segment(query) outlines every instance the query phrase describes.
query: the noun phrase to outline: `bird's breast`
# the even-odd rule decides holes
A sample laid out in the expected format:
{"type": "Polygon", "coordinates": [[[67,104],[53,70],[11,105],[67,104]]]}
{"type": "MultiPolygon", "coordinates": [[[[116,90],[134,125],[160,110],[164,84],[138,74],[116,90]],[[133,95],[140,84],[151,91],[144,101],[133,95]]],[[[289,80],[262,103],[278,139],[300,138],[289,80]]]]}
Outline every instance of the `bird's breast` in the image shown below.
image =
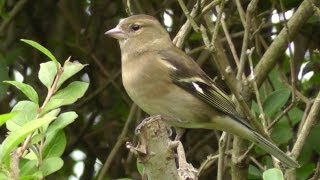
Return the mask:
{"type": "Polygon", "coordinates": [[[166,72],[162,72],[161,68],[148,63],[148,62],[141,62],[144,60],[136,59],[122,63],[122,76],[123,84],[128,94],[133,101],[137,104],[145,111],[150,114],[153,114],[155,108],[148,108],[151,106],[156,104],[155,99],[163,98],[170,91],[170,87],[168,87],[169,81],[170,80],[162,77],[168,77],[170,76],[162,76],[165,74],[159,74],[166,72]],[[143,66],[138,66],[142,64],[143,63],[143,66]],[[138,62],[133,63],[137,60],[138,62]]]}
{"type": "Polygon", "coordinates": [[[144,64],[143,67],[134,67],[133,64],[140,64],[138,63],[122,63],[122,77],[124,86],[131,99],[142,109],[150,115],[166,115],[178,119],[176,126],[180,125],[186,127],[191,126],[190,122],[203,121],[208,121],[211,115],[212,108],[210,108],[203,102],[196,97],[172,83],[170,78],[170,74],[164,74],[168,72],[162,70],[161,65],[155,66],[152,64],[144,64]]]}

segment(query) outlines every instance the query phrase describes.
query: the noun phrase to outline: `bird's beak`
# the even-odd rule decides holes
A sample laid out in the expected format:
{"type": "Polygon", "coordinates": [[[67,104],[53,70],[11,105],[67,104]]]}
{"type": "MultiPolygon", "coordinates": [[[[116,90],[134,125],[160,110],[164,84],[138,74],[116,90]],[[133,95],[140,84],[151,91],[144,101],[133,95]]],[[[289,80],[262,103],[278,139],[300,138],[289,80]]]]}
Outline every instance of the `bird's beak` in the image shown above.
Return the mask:
{"type": "Polygon", "coordinates": [[[120,40],[121,39],[125,39],[127,38],[127,34],[120,28],[117,26],[116,27],[110,30],[106,31],[108,32],[103,33],[112,37],[120,40]]]}

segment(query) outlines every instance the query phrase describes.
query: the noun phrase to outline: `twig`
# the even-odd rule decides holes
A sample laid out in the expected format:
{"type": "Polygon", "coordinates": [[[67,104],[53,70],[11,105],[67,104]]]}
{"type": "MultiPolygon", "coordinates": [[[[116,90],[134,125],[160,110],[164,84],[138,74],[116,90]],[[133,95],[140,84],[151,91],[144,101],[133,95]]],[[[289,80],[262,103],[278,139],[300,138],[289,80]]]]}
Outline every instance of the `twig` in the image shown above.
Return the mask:
{"type": "MultiPolygon", "coordinates": [[[[292,149],[291,154],[293,158],[297,159],[300,155],[303,147],[306,142],[306,139],[310,132],[313,125],[317,119],[318,114],[320,109],[320,92],[319,92],[313,104],[309,113],[301,130],[298,135],[297,139],[292,149]]],[[[291,169],[286,172],[286,178],[289,179],[295,179],[296,177],[296,173],[295,169],[291,169]]]]}
{"type": "Polygon", "coordinates": [[[248,52],[249,60],[251,75],[250,80],[253,86],[255,95],[256,97],[257,103],[259,108],[260,114],[259,116],[262,121],[262,124],[266,132],[267,132],[266,125],[267,127],[267,124],[266,117],[264,112],[262,103],[260,97],[259,90],[257,84],[255,80],[255,76],[253,68],[252,56],[253,50],[254,52],[254,47],[249,50],[248,52]]]}
{"type": "Polygon", "coordinates": [[[205,46],[199,46],[201,47],[196,47],[196,48],[189,50],[191,51],[185,52],[189,55],[193,55],[192,54],[196,53],[205,49],[205,46]]]}
{"type": "MultiPolygon", "coordinates": [[[[188,34],[190,33],[191,29],[191,23],[188,18],[187,20],[180,29],[173,40],[173,42],[177,47],[181,48],[185,42],[185,40],[188,34]]],[[[198,8],[199,7],[198,2],[194,5],[194,6],[190,14],[190,17],[194,18],[196,15],[198,11],[197,7],[198,8]]],[[[204,0],[202,0],[200,1],[201,7],[204,2],[204,0]]]]}
{"type": "Polygon", "coordinates": [[[267,169],[265,168],[264,168],[262,164],[255,159],[254,157],[250,156],[250,158],[249,156],[250,160],[256,164],[260,170],[264,171],[267,169]]]}
{"type": "Polygon", "coordinates": [[[224,170],[225,164],[224,166],[225,156],[226,144],[228,136],[229,135],[225,132],[223,132],[220,138],[219,143],[219,150],[218,167],[217,176],[217,180],[221,180],[225,179],[223,177],[225,171],[224,170]]]}
{"type": "MultiPolygon", "coordinates": [[[[293,51],[290,43],[291,41],[291,40],[288,35],[287,38],[287,40],[289,53],[290,61],[289,59],[290,65],[291,78],[292,96],[292,102],[295,102],[296,98],[296,73],[294,59],[293,51]]],[[[288,26],[286,17],[284,12],[285,12],[284,6],[283,4],[283,0],[280,0],[280,5],[283,13],[284,23],[284,28],[287,32],[287,34],[290,34],[288,26]]]]}
{"type": "Polygon", "coordinates": [[[306,120],[300,132],[292,150],[292,157],[296,158],[297,159],[300,155],[302,148],[306,141],[306,139],[310,132],[313,125],[316,120],[319,113],[320,107],[320,91],[315,99],[310,111],[306,120]]]}
{"type": "Polygon", "coordinates": [[[300,121],[299,127],[297,133],[298,135],[301,131],[301,129],[302,129],[305,122],[307,118],[309,113],[312,106],[312,103],[307,103],[306,106],[306,108],[305,108],[303,116],[301,120],[300,121]]]}
{"type": "MultiPolygon", "coordinates": [[[[184,0],[178,0],[180,6],[188,20],[191,24],[191,25],[193,28],[195,32],[199,32],[199,27],[193,18],[186,6],[184,2],[182,1],[184,0]]],[[[198,4],[197,2],[196,4],[198,4]]]]}
{"type": "Polygon", "coordinates": [[[255,72],[257,79],[256,81],[258,86],[258,88],[267,77],[269,73],[274,67],[274,66],[278,60],[285,50],[286,49],[287,39],[293,39],[293,38],[298,32],[307,20],[313,13],[312,6],[312,4],[316,5],[320,4],[320,0],[304,0],[301,4],[297,10],[288,22],[288,29],[290,29],[290,34],[288,34],[287,30],[283,29],[281,31],[279,34],[264,54],[255,68],[255,72]]]}
{"type": "Polygon", "coordinates": [[[254,143],[250,143],[252,144],[248,147],[246,152],[238,158],[238,162],[242,162],[247,156],[252,149],[255,145],[254,143]]]}
{"type": "MultiPolygon", "coordinates": [[[[237,86],[237,81],[234,76],[231,69],[225,54],[224,55],[223,50],[219,42],[220,41],[216,41],[216,46],[215,44],[216,51],[214,50],[212,45],[207,35],[206,28],[203,27],[205,26],[200,26],[200,28],[202,36],[204,43],[209,51],[210,51],[214,61],[224,78],[227,84],[231,91],[235,96],[240,105],[240,107],[242,111],[253,126],[261,133],[266,136],[267,136],[264,132],[264,131],[259,124],[255,119],[251,113],[250,109],[239,92],[237,86]]],[[[204,17],[209,28],[212,26],[208,16],[206,14],[204,17]]]]}
{"type": "Polygon", "coordinates": [[[132,9],[132,1],[130,0],[126,0],[126,3],[124,4],[126,8],[125,9],[128,15],[132,15],[133,14],[132,9]]]}
{"type": "Polygon", "coordinates": [[[319,180],[320,174],[320,158],[318,158],[317,166],[316,167],[315,172],[312,178],[309,179],[311,180],[319,180]]]}
{"type": "Polygon", "coordinates": [[[106,174],[110,167],[112,162],[117,154],[117,153],[119,149],[123,144],[128,131],[129,126],[133,120],[134,115],[137,109],[137,105],[133,104],[132,104],[128,117],[120,135],[119,136],[116,143],[111,151],[102,168],[98,177],[98,180],[103,180],[106,174]]]}
{"type": "MultiPolygon", "coordinates": [[[[63,68],[61,67],[60,66],[57,70],[57,74],[53,83],[51,87],[49,89],[48,87],[48,92],[46,97],[45,100],[42,105],[39,109],[38,111],[35,119],[37,119],[41,114],[43,109],[49,101],[56,91],[57,84],[63,72],[63,68]]],[[[18,157],[22,157],[22,156],[24,152],[27,148],[31,140],[32,136],[33,133],[31,133],[26,139],[20,148],[18,148],[17,153],[20,156],[18,157]]]]}
{"type": "Polygon", "coordinates": [[[279,120],[293,108],[295,104],[296,103],[292,102],[279,114],[268,126],[267,129],[270,130],[279,120]]]}
{"type": "Polygon", "coordinates": [[[20,169],[19,168],[19,160],[20,158],[18,152],[17,154],[17,150],[13,151],[11,155],[10,170],[11,170],[10,173],[10,178],[12,178],[12,180],[18,180],[19,178],[20,169]]]}
{"type": "Polygon", "coordinates": [[[221,20],[221,24],[224,32],[225,34],[226,39],[229,46],[235,62],[237,66],[238,69],[239,67],[239,58],[236,51],[235,47],[232,41],[232,39],[230,35],[225,21],[223,17],[221,20]]]}
{"type": "Polygon", "coordinates": [[[241,53],[240,58],[240,63],[238,71],[237,76],[236,76],[238,80],[241,80],[241,78],[243,74],[245,66],[245,61],[246,63],[248,45],[250,36],[249,35],[251,28],[251,19],[252,15],[256,8],[258,3],[258,0],[252,0],[249,4],[247,8],[246,19],[246,21],[244,29],[244,35],[243,40],[241,53]]]}
{"type": "Polygon", "coordinates": [[[215,155],[209,155],[205,161],[201,164],[198,170],[199,178],[205,169],[206,170],[209,166],[210,167],[217,159],[218,161],[219,155],[219,154],[215,155]]]}
{"type": "Polygon", "coordinates": [[[244,27],[245,27],[246,22],[245,13],[241,4],[240,0],[234,0],[235,3],[237,7],[237,9],[239,13],[240,19],[244,27]]]}
{"type": "Polygon", "coordinates": [[[19,12],[21,11],[28,0],[21,0],[17,2],[12,10],[9,12],[8,17],[3,19],[3,21],[0,26],[0,34],[3,34],[5,29],[6,29],[6,28],[19,12]]]}
{"type": "Polygon", "coordinates": [[[218,13],[217,19],[215,25],[214,30],[212,34],[212,37],[211,42],[214,47],[215,44],[217,43],[215,43],[217,39],[220,26],[221,22],[220,24],[221,21],[224,8],[224,4],[225,4],[224,0],[221,0],[219,9],[218,6],[216,9],[218,13]]]}
{"type": "Polygon", "coordinates": [[[219,4],[221,0],[215,0],[211,2],[203,8],[200,15],[199,14],[200,17],[205,14],[209,11],[214,7],[219,4]]]}

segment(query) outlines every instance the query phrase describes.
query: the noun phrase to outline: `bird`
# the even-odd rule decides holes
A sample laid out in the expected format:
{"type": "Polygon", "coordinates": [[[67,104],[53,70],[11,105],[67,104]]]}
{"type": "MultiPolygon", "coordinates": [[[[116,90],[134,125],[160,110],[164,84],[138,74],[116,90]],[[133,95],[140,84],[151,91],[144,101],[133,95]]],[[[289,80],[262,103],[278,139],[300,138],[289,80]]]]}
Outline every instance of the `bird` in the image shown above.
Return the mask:
{"type": "Polygon", "coordinates": [[[117,39],[120,45],[121,55],[122,82],[125,89],[130,98],[144,111],[150,115],[160,115],[171,118],[166,122],[173,127],[186,128],[198,128],[224,131],[238,136],[248,140],[256,144],[275,157],[290,168],[299,168],[299,164],[285,153],[255,130],[240,114],[236,109],[235,104],[227,94],[217,86],[213,80],[206,74],[194,60],[183,51],[173,44],[167,31],[155,17],[143,14],[138,14],[122,19],[116,27],[105,32],[105,34],[117,39]]]}

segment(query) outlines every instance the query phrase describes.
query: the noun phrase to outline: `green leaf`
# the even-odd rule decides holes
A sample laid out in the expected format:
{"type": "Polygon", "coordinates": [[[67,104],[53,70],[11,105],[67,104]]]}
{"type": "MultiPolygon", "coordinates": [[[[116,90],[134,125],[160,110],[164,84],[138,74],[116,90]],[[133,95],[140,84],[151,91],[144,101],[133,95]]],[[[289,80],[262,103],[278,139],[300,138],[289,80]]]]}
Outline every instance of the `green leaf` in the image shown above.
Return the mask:
{"type": "Polygon", "coordinates": [[[34,145],[32,144],[37,144],[37,143],[41,142],[42,138],[43,140],[45,136],[43,133],[39,133],[39,134],[34,135],[31,140],[31,142],[30,144],[34,145]]]}
{"type": "Polygon", "coordinates": [[[296,125],[302,118],[304,113],[302,110],[296,107],[293,107],[288,113],[288,114],[290,118],[290,120],[292,124],[292,126],[296,125]]]}
{"type": "Polygon", "coordinates": [[[30,151],[25,155],[23,157],[24,159],[33,160],[38,160],[37,154],[35,153],[38,153],[34,151],[30,151]]]}
{"type": "Polygon", "coordinates": [[[68,79],[72,76],[77,73],[85,67],[87,65],[84,65],[78,62],[79,61],[70,62],[69,59],[64,63],[63,68],[63,72],[57,84],[57,88],[58,88],[68,79]]]}
{"type": "Polygon", "coordinates": [[[254,166],[250,165],[249,164],[248,174],[248,178],[251,179],[261,179],[261,173],[259,169],[254,166]]]}
{"type": "Polygon", "coordinates": [[[138,171],[141,176],[145,175],[144,174],[144,170],[145,168],[144,164],[140,163],[137,159],[137,165],[136,163],[137,169],[138,171]]]}
{"type": "Polygon", "coordinates": [[[45,157],[60,156],[62,153],[65,147],[66,141],[65,135],[62,129],[74,121],[78,116],[76,113],[71,111],[72,112],[67,112],[60,114],[60,116],[50,125],[46,134],[46,139],[43,150],[43,156],[45,157]]]}
{"type": "Polygon", "coordinates": [[[273,85],[274,88],[275,86],[275,90],[281,89],[285,88],[285,85],[281,82],[280,82],[279,78],[279,74],[274,68],[269,74],[269,78],[271,81],[273,85]]]}
{"type": "Polygon", "coordinates": [[[38,172],[37,164],[37,160],[22,159],[20,162],[20,176],[24,176],[34,174],[37,170],[38,172]]]}
{"type": "Polygon", "coordinates": [[[57,60],[51,52],[46,48],[40,44],[34,41],[25,39],[22,39],[20,40],[32,46],[44,54],[50,59],[53,61],[56,66],[57,69],[59,66],[59,64],[57,60]]]}
{"type": "Polygon", "coordinates": [[[9,179],[9,177],[7,175],[0,171],[0,179],[9,179]]]}
{"type": "Polygon", "coordinates": [[[271,168],[273,169],[269,169],[263,172],[263,180],[284,180],[284,178],[281,170],[280,170],[276,168],[271,168]]]}
{"type": "Polygon", "coordinates": [[[8,83],[14,86],[23,92],[29,99],[35,103],[38,103],[38,95],[37,93],[32,86],[29,85],[21,82],[13,81],[5,81],[3,82],[8,83]]]}
{"type": "Polygon", "coordinates": [[[66,138],[65,134],[63,130],[59,130],[55,135],[56,136],[52,136],[48,137],[51,139],[46,140],[44,149],[43,150],[43,157],[47,158],[54,157],[60,157],[63,153],[65,149],[66,145],[66,138]]]}
{"type": "Polygon", "coordinates": [[[72,104],[78,100],[79,98],[83,96],[87,89],[89,84],[85,82],[76,81],[71,83],[67,86],[67,87],[61,90],[60,90],[52,97],[44,108],[43,112],[46,112],[52,109],[53,109],[66,105],[72,104]]]}
{"type": "Polygon", "coordinates": [[[39,171],[38,171],[32,175],[25,176],[21,176],[20,175],[19,180],[33,180],[40,179],[44,179],[42,173],[39,171]]]}
{"type": "Polygon", "coordinates": [[[288,89],[283,88],[275,91],[270,94],[264,102],[263,104],[263,108],[265,113],[268,117],[272,117],[275,113],[281,111],[281,108],[285,105],[289,98],[291,93],[290,92],[288,89]]]}
{"type": "Polygon", "coordinates": [[[278,123],[273,127],[271,137],[275,142],[277,144],[287,144],[291,138],[292,138],[293,134],[292,130],[288,122],[289,121],[282,121],[278,123]]]}
{"type": "Polygon", "coordinates": [[[42,170],[43,176],[47,176],[57,171],[62,167],[64,163],[62,159],[58,157],[50,157],[52,158],[45,159],[43,162],[42,166],[40,168],[41,172],[42,170]]]}
{"type": "Polygon", "coordinates": [[[35,103],[31,101],[19,101],[13,108],[11,112],[16,113],[16,115],[6,122],[6,126],[9,131],[14,131],[18,129],[25,124],[35,119],[36,117],[39,106],[35,103]]]}
{"type": "Polygon", "coordinates": [[[24,141],[24,140],[29,134],[33,132],[38,128],[44,125],[49,124],[53,119],[54,121],[55,117],[43,117],[27,123],[23,126],[10,134],[3,142],[0,148],[0,165],[4,160],[8,160],[10,154],[20,143],[24,141]]]}
{"type": "Polygon", "coordinates": [[[314,127],[313,127],[307,139],[308,139],[308,141],[315,151],[319,154],[320,154],[320,152],[319,139],[318,139],[320,136],[320,124],[318,124],[314,127]]]}
{"type": "Polygon", "coordinates": [[[310,163],[308,164],[307,164],[298,169],[297,170],[297,179],[300,180],[304,180],[308,179],[308,176],[310,179],[310,175],[313,174],[316,167],[315,164],[311,163],[310,163]]]}
{"type": "Polygon", "coordinates": [[[73,122],[78,116],[74,111],[70,111],[68,112],[67,112],[60,114],[54,122],[50,125],[46,134],[48,136],[52,134],[58,133],[57,132],[73,122]]]}
{"type": "Polygon", "coordinates": [[[43,84],[49,89],[52,85],[54,80],[57,73],[57,69],[55,63],[51,61],[48,62],[40,64],[40,69],[38,75],[38,77],[43,84]]]}
{"type": "MultiPolygon", "coordinates": [[[[58,109],[54,109],[47,113],[42,116],[43,117],[57,117],[61,110],[60,108],[56,108],[58,109]]],[[[48,125],[42,126],[41,131],[42,132],[47,132],[47,131],[49,124],[48,125]]]]}
{"type": "Polygon", "coordinates": [[[0,127],[8,120],[14,117],[17,113],[15,112],[10,112],[12,113],[1,114],[0,117],[0,127]]]}

